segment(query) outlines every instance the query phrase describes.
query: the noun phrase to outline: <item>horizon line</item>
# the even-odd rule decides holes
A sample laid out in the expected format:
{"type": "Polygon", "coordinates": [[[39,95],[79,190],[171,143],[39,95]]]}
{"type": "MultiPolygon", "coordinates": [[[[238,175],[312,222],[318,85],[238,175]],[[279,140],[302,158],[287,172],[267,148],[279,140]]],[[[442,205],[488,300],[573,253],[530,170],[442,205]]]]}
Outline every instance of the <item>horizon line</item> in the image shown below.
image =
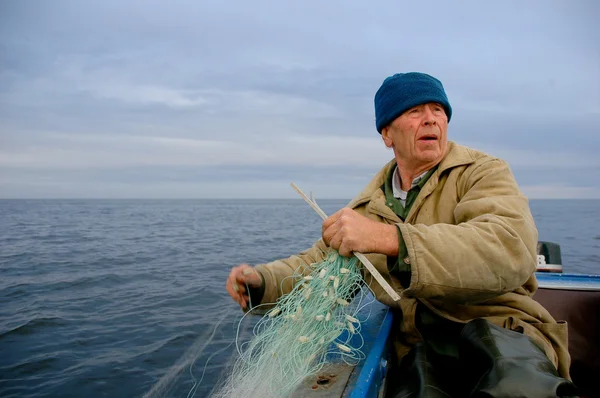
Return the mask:
{"type": "MultiPolygon", "coordinates": [[[[178,197],[161,197],[157,198],[149,197],[146,198],[142,197],[0,197],[0,200],[158,200],[226,200],[230,201],[247,200],[296,200],[303,201],[303,198],[279,197],[247,197],[249,198],[238,197],[234,198],[230,197],[178,197]]],[[[529,200],[600,200],[600,197],[596,198],[550,198],[528,197],[529,200]]],[[[345,200],[349,201],[353,198],[337,198],[325,197],[317,200],[345,200]]]]}

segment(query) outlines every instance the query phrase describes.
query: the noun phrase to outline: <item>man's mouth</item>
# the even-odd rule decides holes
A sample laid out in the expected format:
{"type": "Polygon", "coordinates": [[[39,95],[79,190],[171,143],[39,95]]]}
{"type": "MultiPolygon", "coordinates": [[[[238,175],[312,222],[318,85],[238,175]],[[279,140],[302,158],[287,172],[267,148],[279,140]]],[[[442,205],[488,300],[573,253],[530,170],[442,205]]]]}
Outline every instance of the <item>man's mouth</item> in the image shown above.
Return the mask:
{"type": "Polygon", "coordinates": [[[432,141],[437,140],[437,136],[433,135],[427,135],[420,137],[419,140],[428,141],[432,141]]]}

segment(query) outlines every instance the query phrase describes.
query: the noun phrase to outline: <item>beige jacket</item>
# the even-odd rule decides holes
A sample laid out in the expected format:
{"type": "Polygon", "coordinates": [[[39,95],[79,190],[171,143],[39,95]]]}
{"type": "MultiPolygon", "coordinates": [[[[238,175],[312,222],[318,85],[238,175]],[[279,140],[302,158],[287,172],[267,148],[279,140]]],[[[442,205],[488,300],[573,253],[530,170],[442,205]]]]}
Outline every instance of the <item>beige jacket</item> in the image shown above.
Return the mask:
{"type": "MultiPolygon", "coordinates": [[[[434,173],[423,187],[404,222],[386,205],[384,193],[380,188],[395,160],[390,161],[348,206],[368,218],[388,224],[398,224],[408,250],[408,257],[403,260],[411,264],[412,273],[410,287],[401,286],[399,280],[388,273],[386,255],[366,254],[369,259],[390,284],[403,298],[395,303],[365,269],[364,277],[379,301],[392,307],[400,307],[403,315],[399,340],[396,345],[399,357],[405,355],[413,344],[423,339],[415,326],[415,311],[418,300],[444,318],[465,323],[476,318],[484,318],[504,328],[522,331],[543,347],[562,377],[569,378],[570,358],[567,349],[567,325],[563,322],[557,323],[545,308],[531,298],[538,285],[534,274],[536,263],[537,230],[525,196],[521,193],[506,162],[472,149],[449,142],[448,153],[434,173]]],[[[290,276],[299,265],[322,261],[329,249],[320,239],[312,248],[292,257],[257,266],[265,280],[265,292],[262,303],[271,303],[292,289],[290,276]]]]}

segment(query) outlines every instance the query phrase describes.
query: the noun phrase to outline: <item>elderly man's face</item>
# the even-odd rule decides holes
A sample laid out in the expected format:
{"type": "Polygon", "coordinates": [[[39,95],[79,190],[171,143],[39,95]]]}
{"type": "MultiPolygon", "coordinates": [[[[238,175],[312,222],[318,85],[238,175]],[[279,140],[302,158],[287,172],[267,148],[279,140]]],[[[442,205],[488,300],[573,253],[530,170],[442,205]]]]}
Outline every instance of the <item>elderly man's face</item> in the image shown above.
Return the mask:
{"type": "Polygon", "coordinates": [[[444,157],[447,147],[447,134],[448,120],[443,107],[437,103],[428,103],[411,108],[398,117],[388,126],[382,130],[382,137],[387,147],[392,148],[400,166],[413,170],[433,167],[444,157]]]}

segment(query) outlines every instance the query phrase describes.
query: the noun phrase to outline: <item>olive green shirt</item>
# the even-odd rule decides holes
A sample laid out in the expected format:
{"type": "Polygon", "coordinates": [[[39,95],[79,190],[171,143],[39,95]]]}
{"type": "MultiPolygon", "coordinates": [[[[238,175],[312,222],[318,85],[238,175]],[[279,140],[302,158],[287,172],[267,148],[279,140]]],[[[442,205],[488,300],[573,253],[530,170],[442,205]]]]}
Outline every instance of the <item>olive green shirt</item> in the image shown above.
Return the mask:
{"type": "MultiPolygon", "coordinates": [[[[416,322],[427,343],[432,349],[440,354],[458,357],[457,337],[463,326],[444,319],[436,315],[423,305],[418,304],[416,322]]],[[[437,165],[421,177],[413,180],[411,189],[407,193],[404,207],[400,200],[393,195],[393,178],[397,165],[389,170],[383,189],[385,194],[387,204],[404,222],[409,212],[411,207],[422,188],[437,168],[437,165]]],[[[398,227],[399,248],[397,257],[388,257],[388,271],[398,277],[402,285],[406,288],[410,285],[411,273],[410,261],[404,261],[408,256],[408,252],[400,230],[398,227]]]]}
{"type": "MultiPolygon", "coordinates": [[[[411,189],[407,193],[405,204],[403,205],[400,199],[396,198],[393,193],[393,177],[397,166],[391,168],[387,176],[383,189],[385,194],[387,204],[404,222],[409,212],[411,207],[422,188],[437,168],[437,166],[431,169],[423,176],[413,180],[411,189]]],[[[398,229],[398,236],[399,244],[398,257],[388,257],[388,270],[390,273],[398,276],[403,287],[407,288],[410,284],[410,280],[411,270],[409,261],[404,261],[408,256],[408,252],[406,246],[399,228],[398,229]]]]}

